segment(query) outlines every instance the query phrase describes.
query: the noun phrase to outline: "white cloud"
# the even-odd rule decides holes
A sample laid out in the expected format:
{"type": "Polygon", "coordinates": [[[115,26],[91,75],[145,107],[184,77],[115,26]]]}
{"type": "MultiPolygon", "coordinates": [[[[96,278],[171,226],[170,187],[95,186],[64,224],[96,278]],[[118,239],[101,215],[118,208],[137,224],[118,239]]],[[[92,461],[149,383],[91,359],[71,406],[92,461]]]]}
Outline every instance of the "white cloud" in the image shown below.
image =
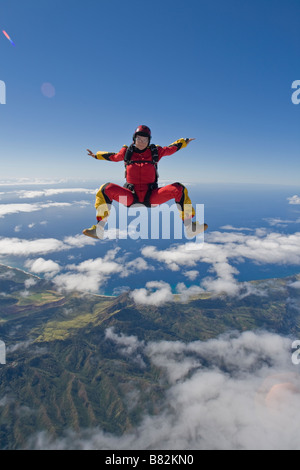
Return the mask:
{"type": "Polygon", "coordinates": [[[105,333],[105,339],[113,341],[117,345],[119,346],[119,352],[123,355],[128,358],[133,362],[137,364],[139,367],[144,368],[145,364],[139,351],[143,349],[144,345],[144,341],[139,341],[136,336],[127,336],[122,333],[118,335],[115,333],[114,328],[108,328],[105,333]]]}
{"type": "Polygon", "coordinates": [[[73,205],[70,203],[63,203],[55,202],[57,203],[50,202],[42,204],[40,203],[33,203],[29,204],[25,203],[19,204],[12,203],[14,204],[0,204],[0,218],[2,218],[6,216],[7,215],[20,213],[24,212],[26,213],[33,212],[48,208],[55,207],[67,207],[73,205]]]}
{"type": "Polygon", "coordinates": [[[26,349],[32,346],[33,342],[32,340],[28,340],[26,341],[19,342],[17,343],[12,345],[7,348],[7,352],[10,353],[14,352],[20,349],[26,349]]]}
{"type": "Polygon", "coordinates": [[[294,288],[296,289],[300,289],[300,280],[293,282],[289,284],[289,286],[294,288]]]}
{"type": "Polygon", "coordinates": [[[270,226],[283,227],[287,227],[289,223],[290,224],[295,224],[299,223],[299,219],[297,220],[293,220],[277,218],[267,218],[263,219],[266,220],[269,224],[270,226]]]}
{"type": "Polygon", "coordinates": [[[47,276],[45,277],[50,277],[56,274],[60,271],[61,268],[58,263],[55,262],[51,260],[46,260],[43,258],[38,258],[34,260],[27,260],[25,263],[25,267],[29,269],[30,269],[31,272],[38,274],[44,274],[47,276]]]}
{"type": "Polygon", "coordinates": [[[142,250],[142,254],[147,257],[163,262],[173,271],[178,270],[183,266],[196,266],[198,262],[204,262],[212,265],[211,270],[215,271],[219,277],[216,279],[209,277],[202,280],[202,285],[208,290],[215,292],[225,291],[232,294],[237,293],[238,288],[238,284],[232,275],[237,273],[237,270],[229,264],[226,254],[226,250],[221,246],[205,243],[204,249],[199,249],[198,251],[189,249],[189,244],[175,246],[167,250],[160,251],[153,247],[148,247],[142,250]]]}
{"type": "Polygon", "coordinates": [[[0,218],[1,218],[9,214],[24,212],[31,212],[41,209],[35,204],[0,204],[0,218]]]}
{"type": "Polygon", "coordinates": [[[36,285],[37,281],[37,280],[31,277],[31,278],[26,279],[24,283],[25,288],[28,289],[33,286],[36,285]]]}
{"type": "Polygon", "coordinates": [[[51,238],[28,240],[16,238],[0,238],[0,255],[28,256],[38,254],[42,254],[69,249],[69,246],[63,242],[59,240],[51,238]]]}
{"type": "Polygon", "coordinates": [[[221,262],[215,262],[213,266],[210,270],[215,272],[217,278],[208,277],[204,278],[201,284],[207,291],[216,292],[225,292],[229,295],[237,295],[240,291],[241,286],[234,277],[234,274],[239,274],[238,270],[229,264],[228,262],[223,261],[221,262]]]}
{"type": "Polygon", "coordinates": [[[300,196],[296,195],[293,196],[288,198],[287,198],[289,202],[289,204],[295,205],[299,205],[300,203],[300,196]]]}
{"type": "Polygon", "coordinates": [[[183,245],[176,245],[176,246],[166,250],[158,250],[155,246],[150,246],[144,247],[141,251],[142,255],[148,258],[154,259],[167,265],[167,267],[173,271],[178,271],[180,268],[180,266],[195,266],[199,258],[199,253],[195,259],[194,250],[189,252],[187,248],[189,244],[183,245]]]}
{"type": "Polygon", "coordinates": [[[204,289],[199,286],[195,285],[189,286],[191,287],[186,287],[184,283],[178,283],[176,287],[176,291],[179,296],[181,301],[184,302],[188,301],[191,297],[196,296],[205,292],[204,289]]]}
{"type": "Polygon", "coordinates": [[[3,186],[7,186],[30,185],[28,186],[35,185],[45,185],[52,184],[50,185],[57,184],[66,183],[67,181],[66,179],[62,179],[56,180],[51,179],[31,178],[12,178],[10,179],[0,180],[0,185],[3,186]]]}
{"type": "Polygon", "coordinates": [[[78,235],[72,236],[68,236],[64,238],[64,243],[71,248],[79,248],[83,247],[87,245],[95,245],[97,241],[97,240],[90,237],[85,237],[87,236],[76,234],[78,235]]]}
{"type": "Polygon", "coordinates": [[[123,269],[120,275],[122,277],[128,277],[130,274],[140,272],[138,271],[143,271],[147,270],[150,271],[155,269],[147,263],[145,259],[141,257],[138,257],[130,261],[124,261],[123,269]]]}
{"type": "MultiPolygon", "coordinates": [[[[300,416],[300,383],[299,374],[291,360],[291,340],[274,334],[263,332],[245,332],[241,334],[229,334],[205,342],[197,341],[189,343],[167,341],[146,343],[135,338],[108,331],[107,335],[125,351],[118,350],[122,357],[129,347],[129,356],[133,356],[136,351],[162,372],[161,377],[167,390],[164,399],[160,404],[160,411],[154,416],[145,415],[141,423],[134,429],[121,436],[115,436],[94,428],[75,432],[70,431],[58,439],[51,439],[47,432],[39,433],[29,440],[27,447],[37,449],[105,449],[186,450],[300,450],[298,432],[300,416]]],[[[138,390],[136,406],[140,406],[138,390]]]]}
{"type": "Polygon", "coordinates": [[[199,273],[197,270],[191,270],[183,272],[184,277],[185,276],[192,281],[193,281],[198,277],[199,273]]]}
{"type": "Polygon", "coordinates": [[[91,194],[95,195],[96,191],[95,189],[79,188],[50,188],[52,189],[34,190],[23,190],[19,192],[19,198],[28,199],[26,198],[31,198],[48,197],[63,194],[69,194],[78,193],[91,194]]]}
{"type": "Polygon", "coordinates": [[[69,269],[74,271],[86,273],[90,275],[109,275],[113,273],[122,271],[122,265],[114,261],[107,260],[105,256],[104,258],[89,259],[83,262],[78,265],[69,265],[69,269]]]}
{"type": "MultiPolygon", "coordinates": [[[[249,259],[259,263],[282,264],[290,264],[295,265],[300,264],[300,232],[289,234],[283,234],[274,232],[268,234],[263,238],[255,236],[245,236],[236,241],[229,239],[225,241],[225,249],[229,257],[233,258],[237,258],[241,257],[249,259]]],[[[212,236],[212,241],[220,243],[223,239],[223,234],[216,232],[212,236]]]]}
{"type": "Polygon", "coordinates": [[[68,272],[60,274],[53,279],[54,282],[59,289],[74,290],[90,292],[98,292],[100,287],[106,284],[109,277],[114,274],[119,274],[122,272],[123,268],[122,264],[114,260],[119,250],[118,248],[114,250],[109,250],[103,258],[99,258],[86,260],[77,265],[73,264],[67,266],[68,272]]]}
{"type": "Polygon", "coordinates": [[[174,299],[171,288],[169,284],[163,281],[150,281],[146,283],[145,288],[137,289],[133,290],[130,295],[137,304],[156,305],[156,306],[161,305],[167,302],[173,301],[174,299]]]}
{"type": "Polygon", "coordinates": [[[27,240],[25,239],[4,237],[0,239],[0,255],[27,256],[63,251],[82,247],[86,245],[91,245],[95,244],[96,240],[86,237],[83,235],[77,235],[72,237],[65,237],[64,241],[53,238],[46,238],[27,240]]]}
{"type": "Polygon", "coordinates": [[[220,228],[224,230],[237,231],[251,231],[254,230],[249,228],[243,227],[235,227],[231,225],[225,225],[221,227],[220,228]]]}
{"type": "Polygon", "coordinates": [[[206,241],[197,251],[197,244],[187,243],[183,245],[177,245],[165,250],[160,250],[153,246],[148,246],[142,249],[142,255],[147,258],[163,263],[168,268],[173,271],[178,271],[184,267],[196,267],[198,263],[205,263],[210,265],[209,271],[215,274],[213,276],[209,276],[201,280],[201,287],[213,292],[226,292],[232,295],[237,295],[243,286],[237,282],[235,277],[238,273],[238,269],[230,263],[238,263],[248,260],[261,264],[281,264],[300,265],[300,232],[289,234],[283,234],[275,232],[269,233],[265,231],[256,231],[255,234],[248,235],[241,233],[234,232],[226,233],[216,231],[206,235],[206,241]],[[192,251],[190,245],[194,248],[192,251]]]}
{"type": "Polygon", "coordinates": [[[53,281],[56,285],[59,290],[63,290],[74,291],[76,290],[82,292],[97,292],[99,289],[101,284],[104,284],[105,279],[103,278],[101,283],[99,276],[94,277],[90,274],[81,273],[83,274],[68,272],[70,273],[66,273],[60,274],[53,279],[53,281]]]}
{"type": "Polygon", "coordinates": [[[141,304],[150,305],[160,306],[168,302],[174,302],[179,298],[180,302],[185,302],[189,300],[193,296],[201,294],[205,292],[203,288],[195,285],[188,287],[183,283],[178,283],[176,287],[176,292],[177,296],[173,295],[171,285],[164,281],[150,281],[146,283],[145,288],[136,289],[130,292],[130,296],[137,304],[141,304]]]}
{"type": "Polygon", "coordinates": [[[100,282],[98,277],[94,278],[85,274],[75,274],[68,272],[70,273],[65,273],[57,275],[53,280],[59,290],[64,290],[73,291],[77,290],[83,292],[81,291],[92,292],[97,292],[100,286],[100,282]]]}
{"type": "Polygon", "coordinates": [[[129,292],[130,290],[130,286],[128,285],[119,285],[119,286],[114,288],[113,291],[112,295],[114,296],[118,296],[126,292],[129,292]]]}
{"type": "MultiPolygon", "coordinates": [[[[84,261],[77,265],[72,264],[62,267],[51,260],[45,260],[42,256],[35,259],[30,259],[25,262],[25,267],[34,273],[43,274],[47,277],[57,276],[53,280],[59,288],[63,289],[93,292],[97,292],[107,281],[110,276],[117,274],[121,277],[126,277],[133,273],[152,268],[142,257],[138,257],[128,262],[126,256],[116,257],[121,248],[110,249],[103,258],[89,259],[84,261]]],[[[62,240],[52,238],[36,239],[28,240],[17,238],[0,238],[0,255],[7,256],[22,256],[31,257],[37,255],[45,255],[50,253],[70,250],[96,244],[97,241],[89,237],[83,235],[67,236],[62,240]]]]}
{"type": "Polygon", "coordinates": [[[255,229],[255,235],[260,238],[261,238],[267,235],[268,233],[268,232],[267,228],[263,227],[260,227],[255,229]]]}

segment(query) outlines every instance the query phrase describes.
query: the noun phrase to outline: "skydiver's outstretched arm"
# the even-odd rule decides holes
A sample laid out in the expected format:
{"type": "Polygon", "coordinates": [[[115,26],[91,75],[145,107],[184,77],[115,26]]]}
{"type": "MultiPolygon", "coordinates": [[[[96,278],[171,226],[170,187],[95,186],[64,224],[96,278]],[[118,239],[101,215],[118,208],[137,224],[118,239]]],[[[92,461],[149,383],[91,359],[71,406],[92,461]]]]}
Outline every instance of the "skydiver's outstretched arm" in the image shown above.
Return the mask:
{"type": "Polygon", "coordinates": [[[184,148],[192,141],[196,139],[192,138],[188,138],[184,139],[185,138],[180,138],[168,146],[166,147],[159,147],[158,145],[159,161],[162,157],[171,155],[178,151],[182,148],[184,148]]]}
{"type": "Polygon", "coordinates": [[[128,147],[125,144],[118,153],[107,152],[103,152],[99,151],[95,155],[91,150],[87,149],[88,155],[91,156],[96,159],[101,160],[113,161],[116,162],[124,160],[124,158],[126,151],[128,147]]]}
{"type": "MultiPolygon", "coordinates": [[[[127,148],[125,144],[118,153],[102,152],[97,152],[95,155],[91,150],[87,149],[88,155],[100,160],[115,161],[115,162],[124,160],[124,158],[127,148]]],[[[175,142],[167,147],[159,147],[159,159],[163,156],[170,155],[174,153],[180,149],[185,147],[192,141],[196,138],[187,138],[185,139],[180,139],[175,142]]]]}

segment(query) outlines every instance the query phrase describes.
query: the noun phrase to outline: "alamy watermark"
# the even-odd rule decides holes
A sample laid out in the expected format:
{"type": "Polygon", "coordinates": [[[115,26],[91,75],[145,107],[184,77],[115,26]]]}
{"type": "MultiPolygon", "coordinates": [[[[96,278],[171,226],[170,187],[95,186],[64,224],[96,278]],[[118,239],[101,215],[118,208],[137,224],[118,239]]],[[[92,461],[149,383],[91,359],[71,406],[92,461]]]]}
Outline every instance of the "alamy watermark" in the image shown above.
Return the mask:
{"type": "Polygon", "coordinates": [[[291,98],[293,104],[298,105],[300,102],[300,80],[294,80],[292,84],[292,89],[296,89],[297,90],[293,92],[291,98]]]}
{"type": "Polygon", "coordinates": [[[4,342],[0,340],[0,364],[6,364],[6,347],[4,342]]]}
{"type": "Polygon", "coordinates": [[[295,365],[299,365],[300,363],[300,341],[298,340],[297,340],[292,343],[292,349],[296,349],[297,350],[293,352],[292,357],[292,363],[295,365]]]}
{"type": "MultiPolygon", "coordinates": [[[[189,241],[193,241],[199,244],[204,242],[204,232],[195,235],[189,231],[188,222],[184,225],[179,215],[180,208],[176,203],[171,205],[164,203],[154,207],[148,208],[141,204],[135,204],[126,208],[126,197],[120,199],[117,211],[114,205],[109,207],[110,212],[104,234],[104,239],[125,239],[130,238],[134,240],[141,239],[169,239],[173,238],[177,240],[185,238],[189,241]]],[[[204,224],[204,204],[195,204],[195,216],[193,219],[197,220],[198,226],[204,224]]],[[[185,212],[192,213],[192,205],[185,205],[185,212]]]]}
{"type": "Polygon", "coordinates": [[[0,80],[0,104],[6,104],[6,85],[4,81],[0,80]]]}

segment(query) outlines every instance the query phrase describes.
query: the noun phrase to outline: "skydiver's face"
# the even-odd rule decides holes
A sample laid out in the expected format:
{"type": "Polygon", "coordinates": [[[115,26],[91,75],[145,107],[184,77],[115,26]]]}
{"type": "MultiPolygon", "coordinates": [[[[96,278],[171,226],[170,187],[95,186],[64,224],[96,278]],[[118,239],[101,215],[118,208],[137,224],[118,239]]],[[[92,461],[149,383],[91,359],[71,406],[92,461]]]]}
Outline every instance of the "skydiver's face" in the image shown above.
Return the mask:
{"type": "Polygon", "coordinates": [[[143,150],[147,147],[149,142],[149,138],[144,136],[137,135],[135,139],[135,145],[138,149],[142,151],[143,150]]]}

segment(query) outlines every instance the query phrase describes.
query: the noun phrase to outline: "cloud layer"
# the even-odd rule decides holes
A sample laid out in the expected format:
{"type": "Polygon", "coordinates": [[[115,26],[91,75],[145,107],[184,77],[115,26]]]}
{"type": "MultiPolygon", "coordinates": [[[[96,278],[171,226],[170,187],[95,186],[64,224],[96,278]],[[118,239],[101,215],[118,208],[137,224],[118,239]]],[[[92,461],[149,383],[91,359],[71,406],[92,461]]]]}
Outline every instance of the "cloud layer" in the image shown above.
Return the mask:
{"type": "MultiPolygon", "coordinates": [[[[112,277],[127,278],[131,275],[148,271],[157,272],[157,278],[136,285],[131,297],[137,302],[149,305],[158,305],[175,300],[172,294],[177,293],[183,300],[187,300],[190,296],[207,291],[214,293],[224,292],[233,296],[245,294],[245,285],[238,282],[239,274],[239,264],[248,262],[260,265],[300,265],[300,232],[290,233],[282,233],[275,231],[300,222],[296,208],[292,210],[296,215],[295,221],[288,218],[273,217],[265,220],[270,226],[254,229],[243,226],[224,225],[220,231],[210,231],[205,234],[205,243],[183,242],[177,243],[166,249],[160,249],[158,244],[154,247],[150,239],[138,252],[130,241],[124,250],[116,250],[113,258],[107,259],[102,247],[102,256],[84,261],[82,259],[92,257],[81,252],[81,258],[74,250],[99,243],[93,239],[79,235],[65,237],[61,239],[50,237],[40,238],[0,237],[0,256],[5,263],[5,257],[27,257],[24,266],[33,272],[53,279],[60,288],[83,290],[97,293],[112,277]],[[50,259],[53,253],[70,252],[69,257],[78,258],[82,262],[70,264],[50,259]],[[168,270],[178,280],[168,283],[168,270]]],[[[86,201],[65,202],[39,201],[43,198],[59,195],[84,194],[89,195],[94,194],[94,190],[83,188],[51,188],[20,190],[16,189],[12,191],[18,200],[25,198],[38,199],[29,203],[16,203],[0,204],[0,219],[13,214],[29,213],[43,210],[43,217],[47,219],[46,208],[58,207],[56,223],[60,224],[64,214],[69,212],[76,203],[76,209],[86,201]]],[[[299,196],[295,195],[288,198],[289,204],[299,204],[299,196]]],[[[19,224],[14,227],[14,235],[22,233],[23,226],[19,224]]],[[[114,241],[108,239],[100,242],[108,248],[113,245],[114,241]]],[[[31,222],[26,229],[36,226],[36,222],[31,222]]],[[[109,232],[114,232],[110,227],[109,232]]]]}
{"type": "MultiPolygon", "coordinates": [[[[97,244],[96,240],[80,235],[66,237],[61,240],[54,238],[24,239],[15,237],[11,238],[7,237],[0,238],[0,256],[16,256],[29,258],[25,261],[25,267],[31,269],[34,274],[42,274],[49,277],[56,275],[54,282],[62,288],[93,292],[97,293],[98,289],[104,286],[110,277],[114,275],[124,278],[139,272],[161,270],[177,272],[182,281],[177,282],[176,291],[185,301],[189,296],[207,291],[214,293],[224,292],[233,296],[245,294],[245,288],[251,289],[244,283],[238,282],[238,265],[246,261],[263,265],[300,265],[300,232],[286,234],[256,230],[254,234],[247,234],[240,232],[223,232],[215,231],[207,235],[205,243],[199,246],[195,243],[176,244],[167,249],[163,249],[150,245],[141,248],[139,256],[128,251],[124,252],[118,247],[109,251],[106,255],[93,259],[88,259],[78,264],[72,264],[61,266],[56,262],[43,258],[57,252],[68,251],[78,248],[97,244]],[[199,276],[199,283],[185,287],[186,277],[191,282],[195,282],[199,276]],[[209,270],[204,277],[201,273],[205,265],[209,270]]],[[[142,287],[137,286],[131,294],[135,302],[151,305],[159,305],[174,300],[171,284],[160,278],[148,282],[142,287]]]]}
{"type": "Polygon", "coordinates": [[[95,240],[79,235],[72,237],[65,237],[64,241],[54,238],[26,239],[22,239],[15,237],[11,238],[7,237],[0,238],[0,255],[7,256],[28,256],[44,254],[58,252],[72,249],[76,247],[82,247],[86,245],[91,245],[95,243],[95,240]]]}
{"type": "Polygon", "coordinates": [[[228,334],[219,338],[205,342],[198,341],[189,343],[163,341],[147,343],[141,342],[134,336],[127,337],[110,329],[106,335],[106,340],[113,341],[121,356],[135,363],[137,367],[145,367],[144,357],[162,371],[168,388],[162,404],[163,411],[154,416],[145,416],[137,428],[121,437],[114,436],[97,429],[85,430],[80,433],[67,432],[61,440],[52,440],[46,432],[40,433],[31,438],[28,444],[30,448],[71,449],[179,449],[183,450],[196,449],[300,449],[298,431],[300,415],[300,381],[298,371],[291,361],[291,340],[265,332],[247,332],[240,334],[228,334]]]}
{"type": "MultiPolygon", "coordinates": [[[[238,295],[245,286],[238,282],[236,277],[239,273],[237,263],[249,261],[259,264],[300,265],[300,232],[289,234],[283,234],[276,232],[269,233],[264,230],[256,230],[255,234],[250,235],[239,232],[221,232],[217,231],[207,234],[205,244],[198,248],[196,244],[187,243],[182,245],[176,245],[168,249],[161,250],[153,246],[148,246],[142,249],[141,253],[147,259],[155,260],[172,271],[178,271],[184,268],[192,268],[193,272],[198,263],[204,263],[209,265],[209,271],[213,274],[203,278],[199,286],[205,290],[216,293],[225,292],[230,295],[238,295]]],[[[135,296],[139,295],[136,290],[135,296]]],[[[141,295],[145,294],[141,290],[141,295]]]]}
{"type": "Polygon", "coordinates": [[[49,202],[44,204],[40,203],[26,203],[18,204],[14,203],[10,204],[0,204],[0,218],[6,217],[6,215],[22,213],[29,213],[53,207],[59,208],[66,207],[70,207],[71,205],[70,203],[56,202],[49,202]]]}

